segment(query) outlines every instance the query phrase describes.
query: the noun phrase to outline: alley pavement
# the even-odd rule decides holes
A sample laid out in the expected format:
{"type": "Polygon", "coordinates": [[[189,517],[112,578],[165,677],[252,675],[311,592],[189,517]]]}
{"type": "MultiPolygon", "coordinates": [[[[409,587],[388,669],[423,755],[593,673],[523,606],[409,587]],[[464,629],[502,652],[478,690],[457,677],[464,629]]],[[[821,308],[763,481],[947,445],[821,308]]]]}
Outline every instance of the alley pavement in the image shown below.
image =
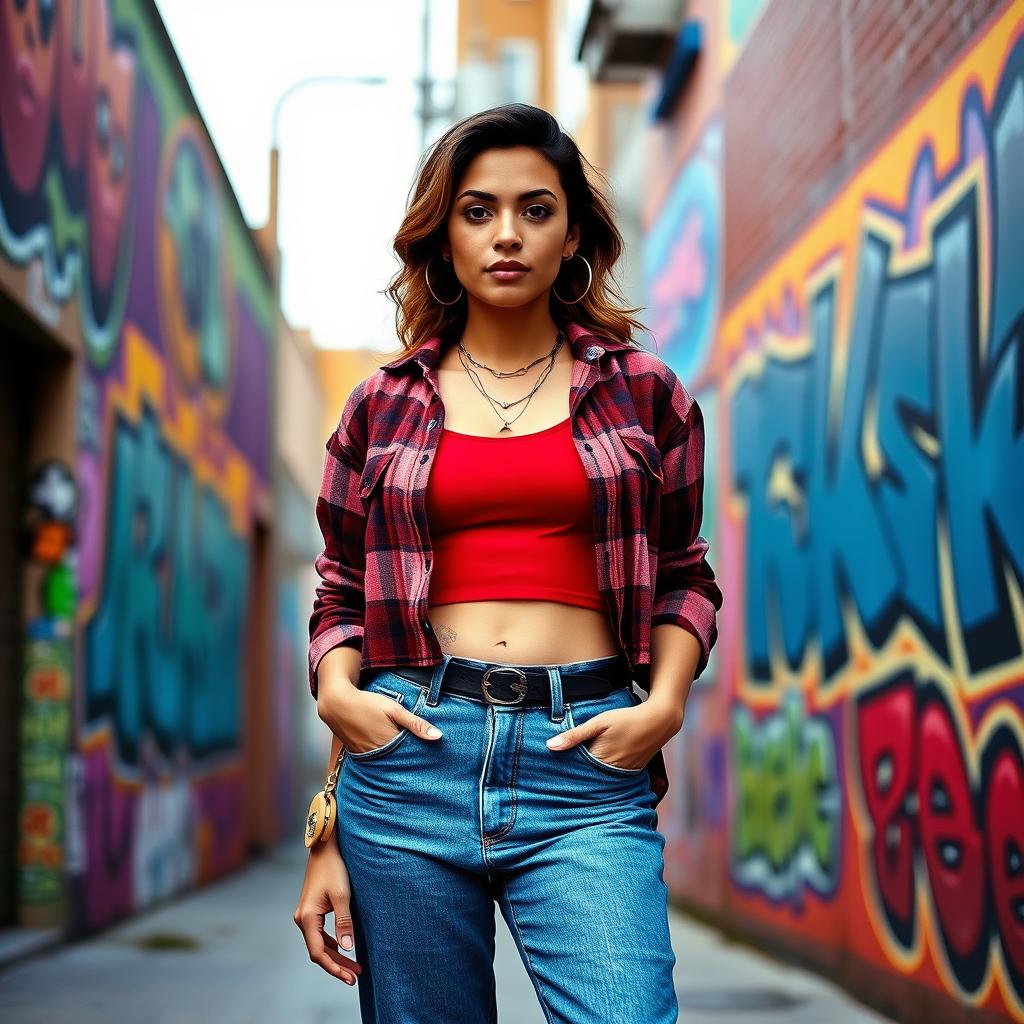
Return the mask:
{"type": "MultiPolygon", "coordinates": [[[[358,991],[330,977],[311,962],[292,917],[303,872],[305,849],[290,842],[236,874],[139,914],[89,939],[57,946],[0,969],[0,1019],[7,1024],[42,1024],[65,1018],[79,1024],[327,1024],[359,1024],[358,991]]],[[[673,910],[671,920],[681,1024],[783,1024],[872,1024],[889,1020],[863,1007],[821,976],[784,964],[741,944],[728,942],[718,931],[673,910]]],[[[496,969],[500,1024],[544,1024],[544,1016],[511,936],[496,907],[497,932],[496,969]]]]}

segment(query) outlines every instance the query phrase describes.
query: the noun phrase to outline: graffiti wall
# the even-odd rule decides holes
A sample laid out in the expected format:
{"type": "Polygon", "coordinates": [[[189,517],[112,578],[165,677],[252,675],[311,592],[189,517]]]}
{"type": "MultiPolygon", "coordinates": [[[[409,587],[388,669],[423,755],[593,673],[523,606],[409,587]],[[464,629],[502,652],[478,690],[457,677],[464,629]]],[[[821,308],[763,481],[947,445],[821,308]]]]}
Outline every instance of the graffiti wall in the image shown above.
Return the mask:
{"type": "MultiPolygon", "coordinates": [[[[726,598],[715,676],[693,694],[677,757],[681,795],[668,811],[672,889],[739,928],[811,958],[836,973],[897,980],[956,1006],[1024,1019],[1024,213],[1024,9],[1008,3],[814,218],[720,319],[706,360],[701,339],[664,356],[707,391],[709,432],[716,436],[714,551],[726,598]]],[[[678,244],[713,262],[718,240],[694,226],[708,205],[692,187],[682,213],[665,205],[678,244]]],[[[696,333],[704,300],[690,260],[675,315],[696,333]]],[[[679,180],[693,180],[707,156],[698,152],[679,180]]],[[[672,290],[655,272],[652,295],[672,290]]]]}
{"type": "Polygon", "coordinates": [[[22,900],[54,899],[56,877],[70,875],[78,924],[90,929],[240,863],[242,852],[240,737],[245,618],[250,586],[250,537],[256,508],[267,502],[269,369],[275,316],[273,291],[152,4],[96,0],[56,5],[29,1],[0,7],[0,272],[9,290],[46,327],[81,355],[74,466],[41,465],[33,492],[33,556],[47,565],[42,613],[28,627],[35,653],[28,664],[23,736],[27,736],[21,844],[22,900]]]}

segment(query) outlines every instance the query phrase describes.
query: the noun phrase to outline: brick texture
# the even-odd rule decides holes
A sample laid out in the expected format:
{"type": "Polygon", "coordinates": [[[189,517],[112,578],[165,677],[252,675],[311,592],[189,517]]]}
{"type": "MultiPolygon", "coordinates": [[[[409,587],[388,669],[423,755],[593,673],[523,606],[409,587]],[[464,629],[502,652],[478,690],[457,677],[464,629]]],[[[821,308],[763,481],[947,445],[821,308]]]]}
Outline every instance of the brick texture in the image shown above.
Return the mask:
{"type": "Polygon", "coordinates": [[[883,140],[934,84],[991,14],[1005,8],[1004,0],[770,0],[726,80],[723,92],[724,157],[725,305],[739,297],[802,226],[826,205],[841,183],[883,140]]]}

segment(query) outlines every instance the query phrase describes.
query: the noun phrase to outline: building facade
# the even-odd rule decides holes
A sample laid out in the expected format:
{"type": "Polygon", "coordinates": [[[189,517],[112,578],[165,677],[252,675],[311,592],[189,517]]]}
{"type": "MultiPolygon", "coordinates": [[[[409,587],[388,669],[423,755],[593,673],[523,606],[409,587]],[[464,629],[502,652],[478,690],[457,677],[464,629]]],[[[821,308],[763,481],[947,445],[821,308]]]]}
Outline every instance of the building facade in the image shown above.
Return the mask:
{"type": "Polygon", "coordinates": [[[54,6],[31,2],[0,8],[0,314],[5,336],[0,352],[0,560],[4,576],[0,628],[0,927],[37,926],[72,934],[91,931],[169,895],[231,871],[294,826],[292,702],[299,700],[309,574],[301,564],[314,550],[312,505],[322,458],[319,393],[280,386],[280,353],[293,380],[312,364],[312,352],[297,346],[280,317],[274,258],[247,227],[154,4],[105,1],[54,6]]]}

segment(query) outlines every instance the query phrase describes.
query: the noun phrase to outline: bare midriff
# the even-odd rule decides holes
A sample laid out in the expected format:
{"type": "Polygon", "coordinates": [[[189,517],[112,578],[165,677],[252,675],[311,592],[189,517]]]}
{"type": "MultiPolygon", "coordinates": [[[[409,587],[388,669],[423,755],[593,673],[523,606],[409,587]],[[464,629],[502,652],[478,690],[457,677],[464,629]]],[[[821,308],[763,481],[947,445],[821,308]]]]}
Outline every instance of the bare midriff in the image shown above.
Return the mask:
{"type": "Polygon", "coordinates": [[[619,653],[619,647],[611,630],[608,615],[590,609],[554,602],[529,599],[485,600],[430,606],[429,616],[434,633],[445,653],[486,661],[516,664],[552,664],[595,659],[619,653]]]}

